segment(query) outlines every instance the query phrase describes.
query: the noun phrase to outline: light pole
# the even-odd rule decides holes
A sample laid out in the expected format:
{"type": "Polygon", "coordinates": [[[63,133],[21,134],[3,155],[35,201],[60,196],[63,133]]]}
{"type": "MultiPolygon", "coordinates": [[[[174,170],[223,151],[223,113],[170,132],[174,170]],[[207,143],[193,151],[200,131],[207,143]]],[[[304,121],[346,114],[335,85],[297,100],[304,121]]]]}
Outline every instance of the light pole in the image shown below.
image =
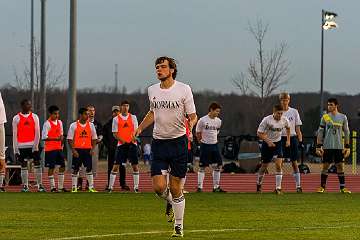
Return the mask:
{"type": "Polygon", "coordinates": [[[41,0],[41,44],[40,65],[40,107],[39,111],[40,117],[40,122],[42,123],[45,121],[46,117],[46,0],[41,0]]]}
{"type": "Polygon", "coordinates": [[[30,41],[30,89],[31,101],[33,105],[34,103],[34,0],[31,0],[31,22],[30,41]]]}
{"type": "Polygon", "coordinates": [[[324,109],[324,101],[323,82],[323,74],[324,70],[323,66],[324,50],[324,30],[328,30],[330,29],[337,28],[337,23],[336,25],[335,19],[338,15],[335,13],[322,10],[322,16],[321,23],[322,21],[321,28],[321,69],[320,96],[320,117],[322,117],[324,109]]]}

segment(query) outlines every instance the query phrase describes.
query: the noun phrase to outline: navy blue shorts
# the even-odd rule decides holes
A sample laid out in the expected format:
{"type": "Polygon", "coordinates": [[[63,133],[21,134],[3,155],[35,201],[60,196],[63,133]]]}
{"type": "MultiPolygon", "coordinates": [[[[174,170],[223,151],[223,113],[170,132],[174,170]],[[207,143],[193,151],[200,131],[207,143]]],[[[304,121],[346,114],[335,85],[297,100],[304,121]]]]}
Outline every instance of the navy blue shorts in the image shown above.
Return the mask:
{"type": "Polygon", "coordinates": [[[138,158],[137,149],[137,145],[132,143],[126,143],[116,147],[117,148],[115,154],[115,164],[120,164],[124,165],[127,163],[127,159],[133,165],[139,164],[138,163],[138,158]]]}
{"type": "Polygon", "coordinates": [[[274,141],[275,147],[270,148],[266,142],[264,141],[263,140],[261,147],[261,158],[263,163],[269,163],[275,158],[282,158],[282,150],[281,141],[275,142],[274,141]]]}
{"type": "Polygon", "coordinates": [[[28,160],[33,160],[35,162],[39,162],[41,160],[40,153],[41,152],[37,151],[33,152],[32,148],[19,148],[19,156],[18,161],[21,163],[23,163],[28,160]]]}
{"type": "Polygon", "coordinates": [[[64,155],[62,150],[55,150],[51,151],[46,151],[45,154],[45,167],[47,167],[51,169],[55,168],[55,166],[65,167],[65,160],[64,155]]]}
{"type": "Polygon", "coordinates": [[[291,136],[290,141],[290,147],[286,147],[286,137],[282,137],[281,141],[282,143],[283,157],[291,160],[292,161],[297,161],[299,158],[299,144],[297,136],[291,136]]]}
{"type": "Polygon", "coordinates": [[[188,141],[186,135],[173,139],[168,139],[164,140],[160,139],[153,139],[152,144],[153,160],[151,163],[151,176],[160,175],[164,175],[166,171],[170,170],[170,175],[177,177],[182,178],[186,177],[188,156],[187,143],[188,141]]]}
{"type": "Polygon", "coordinates": [[[200,148],[200,159],[199,166],[202,167],[207,167],[212,164],[217,164],[217,166],[222,166],[222,159],[218,146],[218,144],[207,144],[201,143],[200,148]]]}
{"type": "Polygon", "coordinates": [[[72,169],[77,172],[78,172],[82,164],[83,164],[86,169],[86,172],[88,172],[92,171],[92,157],[90,153],[91,149],[74,149],[79,153],[79,157],[73,157],[72,162],[72,169]]]}

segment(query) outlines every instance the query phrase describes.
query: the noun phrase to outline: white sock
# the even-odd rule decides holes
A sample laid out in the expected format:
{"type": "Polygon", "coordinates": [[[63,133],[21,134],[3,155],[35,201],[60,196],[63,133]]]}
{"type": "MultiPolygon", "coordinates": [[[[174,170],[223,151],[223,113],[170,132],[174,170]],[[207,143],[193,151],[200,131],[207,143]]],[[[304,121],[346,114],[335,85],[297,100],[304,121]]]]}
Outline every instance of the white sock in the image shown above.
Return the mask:
{"type": "Polygon", "coordinates": [[[78,176],[78,174],[72,174],[72,188],[77,188],[78,176]]]}
{"type": "Polygon", "coordinates": [[[203,188],[203,184],[205,176],[205,174],[204,170],[199,170],[198,173],[198,188],[202,189],[203,188]]]}
{"type": "Polygon", "coordinates": [[[48,176],[50,184],[50,189],[56,188],[55,187],[55,182],[54,175],[50,175],[52,176],[48,176]]]}
{"type": "Polygon", "coordinates": [[[41,166],[35,166],[34,169],[35,174],[36,178],[36,180],[39,188],[42,184],[42,170],[41,166]]]}
{"type": "Polygon", "coordinates": [[[293,175],[295,179],[296,184],[296,188],[302,187],[301,186],[301,182],[300,178],[301,174],[298,172],[296,173],[293,174],[293,175]]]}
{"type": "Polygon", "coordinates": [[[185,206],[185,199],[183,195],[178,198],[174,198],[172,202],[172,205],[174,213],[175,221],[174,226],[181,226],[179,227],[183,228],[183,222],[185,206]]]}
{"type": "Polygon", "coordinates": [[[139,171],[137,172],[133,172],[133,177],[134,189],[138,189],[139,187],[139,171]]]}
{"type": "Polygon", "coordinates": [[[185,177],[180,179],[181,188],[183,191],[184,187],[184,186],[186,182],[186,175],[185,177]]]}
{"type": "Polygon", "coordinates": [[[264,177],[264,173],[262,173],[258,172],[257,175],[257,183],[258,185],[262,185],[264,177]]]}
{"type": "Polygon", "coordinates": [[[109,189],[113,189],[113,188],[116,178],[117,173],[115,172],[111,172],[110,176],[109,185],[109,189]]]}
{"type": "Polygon", "coordinates": [[[212,172],[213,178],[213,186],[214,190],[215,188],[219,188],[220,184],[219,186],[220,182],[220,174],[221,174],[219,169],[213,170],[213,174],[212,172]]]}
{"type": "Polygon", "coordinates": [[[58,173],[58,189],[63,189],[64,187],[64,173],[58,173]]]}
{"type": "Polygon", "coordinates": [[[21,168],[21,172],[22,184],[27,187],[28,187],[28,169],[26,168],[21,168]]]}
{"type": "Polygon", "coordinates": [[[4,173],[0,173],[0,187],[1,187],[5,186],[3,185],[5,177],[5,174],[4,173]]]}
{"type": "Polygon", "coordinates": [[[276,172],[276,177],[275,175],[276,179],[276,189],[281,189],[282,177],[282,172],[276,172]]]}
{"type": "Polygon", "coordinates": [[[86,177],[89,184],[89,189],[90,189],[94,188],[93,173],[92,172],[88,172],[87,174],[86,172],[86,177]]]}

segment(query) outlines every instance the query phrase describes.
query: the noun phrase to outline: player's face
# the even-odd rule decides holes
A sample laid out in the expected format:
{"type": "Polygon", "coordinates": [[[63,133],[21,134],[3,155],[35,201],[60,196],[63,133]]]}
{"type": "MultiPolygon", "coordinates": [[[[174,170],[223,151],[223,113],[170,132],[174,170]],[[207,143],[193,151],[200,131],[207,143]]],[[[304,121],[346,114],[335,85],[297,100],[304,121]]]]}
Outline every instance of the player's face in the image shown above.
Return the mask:
{"type": "Polygon", "coordinates": [[[31,101],[28,101],[24,103],[21,107],[22,107],[22,111],[25,112],[30,112],[32,110],[32,106],[31,101]]]}
{"type": "Polygon", "coordinates": [[[279,121],[280,120],[282,115],[283,115],[283,111],[274,111],[273,115],[275,120],[279,121]]]}
{"type": "Polygon", "coordinates": [[[167,60],[163,61],[165,62],[160,63],[155,66],[156,70],[157,78],[161,81],[165,81],[165,80],[170,78],[171,77],[174,70],[172,69],[170,69],[169,64],[167,60]]]}
{"type": "Polygon", "coordinates": [[[116,117],[119,113],[119,111],[118,110],[114,110],[113,112],[112,110],[112,117],[116,117]]]}
{"type": "Polygon", "coordinates": [[[328,107],[328,112],[334,112],[337,108],[337,107],[334,103],[328,102],[327,109],[328,107]]]}
{"type": "Polygon", "coordinates": [[[290,102],[290,98],[282,98],[281,100],[280,98],[280,102],[283,107],[288,107],[290,102]]]}
{"type": "Polygon", "coordinates": [[[88,114],[90,118],[94,118],[95,114],[95,108],[93,107],[89,107],[87,108],[88,110],[88,114]]]}
{"type": "Polygon", "coordinates": [[[55,120],[59,119],[59,111],[57,111],[53,112],[50,116],[50,119],[54,121],[55,120]]]}
{"type": "Polygon", "coordinates": [[[85,121],[87,121],[89,118],[89,111],[87,111],[83,113],[80,115],[80,120],[85,121]]]}
{"type": "Polygon", "coordinates": [[[129,111],[130,105],[128,104],[125,104],[121,105],[121,111],[123,114],[127,114],[129,111]]]}
{"type": "Polygon", "coordinates": [[[211,116],[214,117],[218,117],[220,114],[221,109],[219,107],[218,109],[212,110],[210,112],[211,116]]]}

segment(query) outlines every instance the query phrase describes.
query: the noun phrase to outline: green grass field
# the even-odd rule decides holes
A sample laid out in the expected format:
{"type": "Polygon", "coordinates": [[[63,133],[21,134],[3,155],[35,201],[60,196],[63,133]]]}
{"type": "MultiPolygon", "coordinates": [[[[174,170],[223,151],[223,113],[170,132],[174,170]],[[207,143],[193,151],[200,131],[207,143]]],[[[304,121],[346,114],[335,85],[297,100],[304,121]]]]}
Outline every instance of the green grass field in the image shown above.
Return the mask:
{"type": "MultiPolygon", "coordinates": [[[[279,196],[272,194],[224,194],[202,193],[200,194],[186,194],[185,233],[185,239],[318,239],[360,239],[360,194],[347,195],[335,194],[286,194],[279,196]]],[[[145,194],[97,193],[93,194],[83,193],[73,194],[5,193],[0,195],[0,239],[101,239],[169,239],[173,225],[166,222],[164,211],[165,203],[152,194],[145,194]]]]}

